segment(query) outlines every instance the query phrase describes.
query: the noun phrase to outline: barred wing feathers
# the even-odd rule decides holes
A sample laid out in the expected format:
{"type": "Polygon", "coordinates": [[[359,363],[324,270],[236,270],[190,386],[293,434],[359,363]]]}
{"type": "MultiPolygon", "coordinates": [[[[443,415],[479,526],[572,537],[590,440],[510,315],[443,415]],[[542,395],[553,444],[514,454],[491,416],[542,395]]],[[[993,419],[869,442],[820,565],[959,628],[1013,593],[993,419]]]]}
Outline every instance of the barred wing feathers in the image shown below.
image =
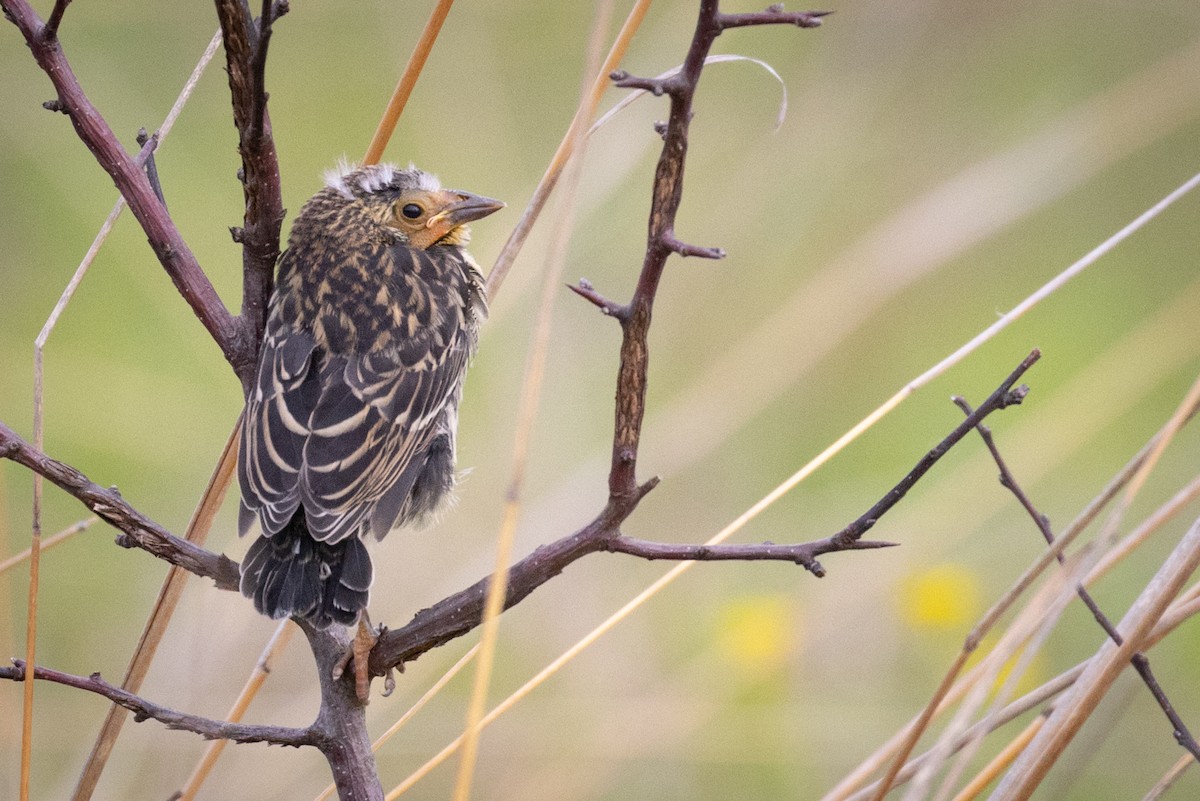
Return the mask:
{"type": "MultiPolygon", "coordinates": [[[[446,267],[458,281],[423,283],[426,293],[440,288],[437,297],[416,304],[416,336],[395,336],[392,346],[361,353],[333,354],[320,347],[311,333],[284,323],[274,313],[268,325],[256,386],[248,404],[239,471],[243,501],[241,525],[244,534],[257,513],[267,538],[280,532],[302,506],[312,538],[331,544],[369,531],[377,537],[426,510],[410,498],[430,458],[452,459],[454,425],[462,378],[474,343],[475,322],[464,317],[475,313],[470,295],[478,291],[465,273],[471,266],[457,259],[446,267]]],[[[441,271],[428,253],[403,249],[420,269],[417,275],[441,271]]],[[[422,295],[408,286],[410,297],[422,295]]]]}

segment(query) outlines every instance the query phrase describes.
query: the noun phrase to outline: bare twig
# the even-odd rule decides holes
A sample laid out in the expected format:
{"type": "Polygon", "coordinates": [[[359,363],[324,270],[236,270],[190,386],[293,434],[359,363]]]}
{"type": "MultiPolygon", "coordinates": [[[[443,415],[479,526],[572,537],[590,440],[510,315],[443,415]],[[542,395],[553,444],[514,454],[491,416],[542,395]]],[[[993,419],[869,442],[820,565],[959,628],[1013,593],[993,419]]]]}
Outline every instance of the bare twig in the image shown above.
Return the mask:
{"type": "Polygon", "coordinates": [[[55,0],[55,4],[43,30],[42,35],[47,41],[51,41],[57,38],[58,30],[67,7],[71,4],[71,0],[55,0]]]}
{"type": "Polygon", "coordinates": [[[239,578],[238,564],[222,555],[215,554],[174,536],[161,526],[143,515],[127,503],[115,489],[106,489],[94,483],[79,471],[69,465],[51,458],[22,439],[0,422],[0,458],[7,458],[46,478],[77,499],[108,523],[123,532],[117,543],[125,547],[137,547],[199,576],[211,578],[220,589],[237,590],[239,578]]]}
{"type": "MultiPolygon", "coordinates": [[[[918,462],[917,466],[865,513],[837,534],[814,542],[796,546],[781,546],[768,543],[730,546],[676,546],[632,540],[627,547],[614,528],[620,521],[611,522],[605,513],[577,532],[540,548],[511,568],[505,609],[512,606],[559,573],[574,561],[596,551],[624,552],[649,558],[698,559],[784,559],[802,564],[819,577],[824,571],[814,558],[823,553],[881,547],[886,543],[861,542],[861,537],[904,496],[908,489],[985,415],[1018,401],[1025,394],[1023,388],[1013,386],[1037,359],[1036,352],[1025,359],[976,411],[969,425],[961,424],[918,462]]],[[[419,657],[424,652],[468,632],[479,624],[488,578],[420,612],[406,626],[387,632],[372,653],[371,671],[381,676],[387,669],[419,657]]],[[[638,492],[647,491],[645,484],[638,492]]]]}
{"type": "Polygon", "coordinates": [[[243,287],[242,310],[238,321],[250,362],[244,370],[236,370],[245,388],[249,386],[265,324],[267,304],[273,284],[275,264],[279,256],[283,211],[278,159],[271,128],[265,85],[265,64],[273,20],[286,11],[287,5],[264,2],[262,18],[257,22],[252,18],[245,0],[215,0],[225,48],[234,122],[239,135],[238,148],[242,163],[239,173],[245,201],[243,225],[232,230],[235,240],[243,245],[243,287]]]}
{"type": "MultiPolygon", "coordinates": [[[[1179,744],[1200,761],[1200,746],[1193,737],[1154,675],[1148,659],[1143,652],[1139,651],[1131,657],[1131,663],[1172,725],[1175,738],[1179,744]]],[[[1054,545],[1055,539],[1048,516],[1038,511],[1009,468],[1001,455],[988,426],[980,424],[976,429],[985,443],[999,470],[999,480],[1002,486],[1010,491],[1033,520],[1048,545],[1054,545]]],[[[1078,581],[1075,588],[1076,593],[1097,622],[1114,643],[1122,646],[1124,639],[1083,584],[1078,581]]],[[[967,415],[972,413],[971,407],[965,399],[956,396],[953,400],[967,415]]],[[[1066,565],[1066,559],[1060,551],[1056,557],[1060,565],[1066,565]]]]}
{"type": "MultiPolygon", "coordinates": [[[[225,722],[179,712],[153,703],[108,683],[97,672],[85,677],[38,666],[34,668],[33,677],[38,680],[48,681],[98,694],[132,711],[137,722],[153,719],[165,724],[168,728],[193,732],[209,739],[226,739],[241,743],[259,742],[296,747],[320,745],[321,733],[313,727],[300,728],[250,725],[225,722]]],[[[0,667],[0,680],[25,681],[25,663],[21,660],[14,660],[14,667],[0,667]]]]}

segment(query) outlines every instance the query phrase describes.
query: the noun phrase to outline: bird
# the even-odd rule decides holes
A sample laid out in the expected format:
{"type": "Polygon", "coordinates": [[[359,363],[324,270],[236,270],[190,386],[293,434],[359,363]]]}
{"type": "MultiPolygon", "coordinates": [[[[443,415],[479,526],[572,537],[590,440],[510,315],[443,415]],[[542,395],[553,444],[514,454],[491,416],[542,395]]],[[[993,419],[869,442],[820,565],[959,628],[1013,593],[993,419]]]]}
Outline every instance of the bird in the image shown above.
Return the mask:
{"type": "Polygon", "coordinates": [[[240,489],[239,534],[259,530],[241,565],[240,589],[266,617],[303,619],[318,629],[359,624],[355,645],[356,691],[364,704],[370,688],[365,659],[375,640],[365,612],[375,571],[364,541],[382,538],[396,527],[418,527],[432,520],[451,498],[456,481],[455,452],[457,420],[464,378],[487,313],[485,285],[478,265],[467,251],[469,224],[504,207],[501,201],[459,190],[443,189],[437,178],[414,167],[342,165],[326,174],[326,185],[301,208],[280,258],[254,381],[247,396],[237,469],[240,489]]]}

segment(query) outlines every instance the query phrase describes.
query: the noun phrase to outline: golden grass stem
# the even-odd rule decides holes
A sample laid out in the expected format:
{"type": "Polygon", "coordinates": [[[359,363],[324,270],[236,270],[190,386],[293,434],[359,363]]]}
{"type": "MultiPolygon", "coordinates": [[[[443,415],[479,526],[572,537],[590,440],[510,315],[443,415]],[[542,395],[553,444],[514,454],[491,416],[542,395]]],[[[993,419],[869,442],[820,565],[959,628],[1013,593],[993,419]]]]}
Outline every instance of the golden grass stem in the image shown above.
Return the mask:
{"type": "MultiPolygon", "coordinates": [[[[86,530],[100,520],[97,516],[93,516],[77,522],[57,533],[43,540],[39,549],[43,552],[86,530]]],[[[29,548],[0,562],[0,575],[31,557],[33,548],[29,548]]]]}
{"type": "MultiPolygon", "coordinates": [[[[498,637],[499,622],[507,592],[508,571],[519,518],[530,443],[540,404],[553,321],[554,304],[558,295],[575,220],[575,202],[583,159],[575,158],[565,179],[560,211],[549,254],[536,323],[522,387],[514,445],[512,474],[505,500],[502,523],[497,539],[496,561],[484,610],[480,648],[464,732],[464,739],[453,801],[468,801],[477,760],[480,725],[486,706],[498,637]]],[[[587,78],[596,71],[604,34],[611,19],[613,0],[598,3],[592,27],[584,72],[585,83],[581,90],[580,109],[585,107],[589,97],[587,78]]],[[[581,154],[586,133],[584,126],[572,126],[571,152],[581,154]]]]}
{"type": "Polygon", "coordinates": [[[379,162],[417,81],[452,5],[453,0],[439,0],[431,14],[417,42],[380,121],[363,158],[363,165],[371,165],[379,162]]]}
{"type": "Polygon", "coordinates": [[[951,801],[973,801],[1021,754],[1045,722],[1045,716],[1038,716],[992,760],[954,797],[951,801]]]}
{"type": "Polygon", "coordinates": [[[1159,801],[1182,775],[1195,761],[1194,757],[1190,754],[1184,754],[1177,761],[1147,793],[1141,801],[1159,801]]]}

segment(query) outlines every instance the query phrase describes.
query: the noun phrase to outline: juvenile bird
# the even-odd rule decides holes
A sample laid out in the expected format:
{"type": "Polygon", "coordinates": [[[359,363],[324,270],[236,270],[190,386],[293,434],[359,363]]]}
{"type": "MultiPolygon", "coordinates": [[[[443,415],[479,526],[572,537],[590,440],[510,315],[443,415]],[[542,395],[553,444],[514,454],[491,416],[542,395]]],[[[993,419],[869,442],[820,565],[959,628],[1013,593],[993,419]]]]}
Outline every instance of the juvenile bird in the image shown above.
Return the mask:
{"type": "Polygon", "coordinates": [[[273,618],[298,617],[319,627],[360,622],[356,666],[360,699],[367,695],[366,653],[374,642],[364,616],[374,570],[363,540],[370,534],[379,540],[395,527],[424,522],[449,496],[455,483],[455,433],[463,380],[487,308],[482,276],[465,247],[470,237],[466,224],[499,210],[504,203],[466,192],[441,188],[435,177],[419,170],[376,165],[327,174],[327,186],[310,199],[294,222],[272,295],[256,380],[247,401],[238,465],[241,494],[239,529],[244,536],[257,520],[262,530],[243,560],[240,588],[260,612],[273,618]]]}

